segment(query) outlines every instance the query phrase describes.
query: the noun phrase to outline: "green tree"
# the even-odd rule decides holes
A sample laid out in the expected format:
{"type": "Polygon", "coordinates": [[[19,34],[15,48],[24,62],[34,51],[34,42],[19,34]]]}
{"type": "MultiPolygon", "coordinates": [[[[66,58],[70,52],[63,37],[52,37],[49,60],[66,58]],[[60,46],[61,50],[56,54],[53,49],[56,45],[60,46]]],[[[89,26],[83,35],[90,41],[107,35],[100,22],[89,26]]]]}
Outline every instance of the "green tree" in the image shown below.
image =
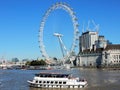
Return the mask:
{"type": "Polygon", "coordinates": [[[34,66],[46,65],[46,62],[43,60],[31,60],[33,61],[29,61],[25,64],[27,65],[34,66]]]}
{"type": "Polygon", "coordinates": [[[26,65],[30,65],[31,63],[31,61],[27,61],[26,64],[26,65]]]}
{"type": "Polygon", "coordinates": [[[40,60],[40,64],[42,65],[46,65],[46,62],[44,60],[40,60]]]}

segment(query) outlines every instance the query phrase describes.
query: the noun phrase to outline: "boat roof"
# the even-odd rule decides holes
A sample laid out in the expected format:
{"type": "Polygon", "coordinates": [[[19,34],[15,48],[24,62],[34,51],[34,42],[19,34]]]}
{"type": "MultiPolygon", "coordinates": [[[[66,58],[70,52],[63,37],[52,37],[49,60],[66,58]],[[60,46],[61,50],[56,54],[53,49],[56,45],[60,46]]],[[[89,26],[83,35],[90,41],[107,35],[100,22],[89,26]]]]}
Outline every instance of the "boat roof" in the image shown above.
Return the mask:
{"type": "Polygon", "coordinates": [[[40,73],[42,72],[35,74],[35,76],[44,76],[49,77],[50,76],[63,77],[67,77],[71,74],[67,74],[57,73],[45,73],[47,72],[43,73],[40,73]]]}

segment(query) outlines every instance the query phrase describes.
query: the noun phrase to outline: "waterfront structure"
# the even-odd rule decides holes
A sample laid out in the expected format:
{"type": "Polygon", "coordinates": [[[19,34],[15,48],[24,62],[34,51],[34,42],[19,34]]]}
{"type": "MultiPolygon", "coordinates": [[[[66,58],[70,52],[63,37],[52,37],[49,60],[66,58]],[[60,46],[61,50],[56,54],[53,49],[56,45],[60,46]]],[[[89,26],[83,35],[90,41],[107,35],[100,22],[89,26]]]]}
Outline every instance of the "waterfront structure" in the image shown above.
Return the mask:
{"type": "Polygon", "coordinates": [[[3,60],[1,64],[0,62],[0,68],[5,69],[12,69],[14,67],[20,67],[25,66],[26,62],[27,61],[23,61],[19,62],[21,61],[17,62],[12,62],[8,61],[10,62],[4,60],[4,62],[3,60]]]}
{"type": "Polygon", "coordinates": [[[82,33],[82,34],[79,39],[80,43],[79,44],[79,52],[77,62],[77,66],[81,66],[94,67],[109,66],[120,66],[120,44],[112,44],[107,40],[105,40],[104,36],[98,35],[98,32],[94,31],[89,31],[82,33]]]}
{"type": "Polygon", "coordinates": [[[35,74],[35,76],[33,80],[32,81],[28,81],[28,83],[31,84],[29,85],[33,87],[48,88],[82,88],[87,86],[87,81],[84,79],[80,79],[79,77],[75,78],[70,74],[66,74],[54,73],[37,73],[39,74],[35,74]]]}

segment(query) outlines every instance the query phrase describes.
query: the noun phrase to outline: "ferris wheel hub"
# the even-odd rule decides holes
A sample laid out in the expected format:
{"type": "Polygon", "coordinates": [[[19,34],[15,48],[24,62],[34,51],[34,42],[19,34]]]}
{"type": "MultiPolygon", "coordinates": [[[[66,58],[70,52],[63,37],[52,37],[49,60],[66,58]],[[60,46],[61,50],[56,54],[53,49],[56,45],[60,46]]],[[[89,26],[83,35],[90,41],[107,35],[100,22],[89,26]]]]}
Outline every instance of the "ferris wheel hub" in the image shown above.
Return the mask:
{"type": "Polygon", "coordinates": [[[54,33],[53,35],[58,37],[62,37],[63,35],[59,33],[54,33]]]}

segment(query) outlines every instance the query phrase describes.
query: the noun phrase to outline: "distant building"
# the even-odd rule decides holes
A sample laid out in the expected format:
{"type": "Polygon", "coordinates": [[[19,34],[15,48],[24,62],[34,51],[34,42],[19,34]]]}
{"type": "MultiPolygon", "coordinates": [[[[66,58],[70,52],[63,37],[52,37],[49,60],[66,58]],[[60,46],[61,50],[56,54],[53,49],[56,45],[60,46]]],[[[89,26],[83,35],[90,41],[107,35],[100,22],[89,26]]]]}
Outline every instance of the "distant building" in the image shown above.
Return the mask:
{"type": "Polygon", "coordinates": [[[82,35],[80,37],[80,51],[82,51],[88,49],[92,49],[92,48],[95,43],[96,40],[97,42],[98,38],[98,33],[96,32],[92,32],[88,31],[84,33],[82,33],[82,35]]]}
{"type": "Polygon", "coordinates": [[[79,44],[79,51],[77,63],[78,66],[89,66],[94,67],[109,66],[120,65],[120,44],[114,45],[116,44],[112,44],[107,40],[105,40],[104,36],[100,36],[99,37],[98,32],[92,31],[88,31],[83,33],[82,34],[79,39],[80,43],[79,44]]]}

